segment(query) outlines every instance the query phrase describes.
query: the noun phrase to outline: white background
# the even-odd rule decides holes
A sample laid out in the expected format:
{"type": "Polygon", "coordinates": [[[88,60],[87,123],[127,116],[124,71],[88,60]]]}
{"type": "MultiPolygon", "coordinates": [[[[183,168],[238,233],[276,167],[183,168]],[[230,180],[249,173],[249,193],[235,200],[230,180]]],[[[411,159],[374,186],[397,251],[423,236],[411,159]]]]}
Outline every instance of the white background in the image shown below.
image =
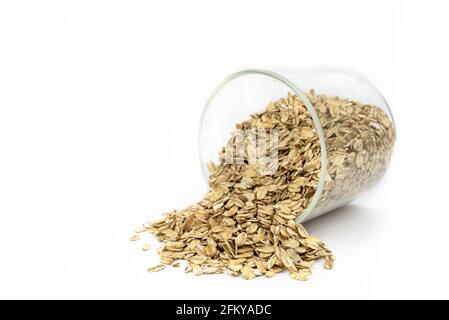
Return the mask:
{"type": "Polygon", "coordinates": [[[196,1],[0,1],[0,298],[191,298],[303,299],[316,298],[449,298],[449,246],[448,172],[448,40],[449,23],[447,1],[196,1]],[[224,276],[195,277],[173,268],[149,275],[145,269],[156,262],[155,252],[143,253],[139,244],[127,242],[133,230],[143,222],[159,218],[163,212],[184,207],[200,199],[206,190],[197,155],[197,135],[202,107],[212,90],[227,75],[243,68],[306,67],[329,66],[357,71],[372,81],[389,101],[396,120],[398,139],[390,169],[381,184],[352,204],[307,224],[312,232],[326,241],[337,257],[336,268],[330,272],[317,266],[309,282],[295,282],[285,275],[248,281],[224,276]]]}

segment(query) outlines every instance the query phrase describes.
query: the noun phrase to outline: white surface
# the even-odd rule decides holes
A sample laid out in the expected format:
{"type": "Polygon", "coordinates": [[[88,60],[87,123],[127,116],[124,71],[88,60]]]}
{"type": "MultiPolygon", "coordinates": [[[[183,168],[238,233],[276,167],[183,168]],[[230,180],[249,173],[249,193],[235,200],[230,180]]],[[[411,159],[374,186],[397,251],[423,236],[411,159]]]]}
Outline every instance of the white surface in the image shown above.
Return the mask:
{"type": "Polygon", "coordinates": [[[447,31],[449,27],[446,1],[190,1],[1,1],[0,6],[0,298],[268,298],[449,298],[448,254],[447,157],[449,107],[447,95],[448,55],[447,31]],[[284,276],[247,282],[223,276],[194,277],[174,268],[158,274],[149,274],[144,270],[156,260],[154,254],[143,253],[136,244],[126,240],[142,221],[157,219],[162,212],[186,206],[201,197],[206,189],[201,173],[197,151],[197,133],[201,109],[209,94],[222,78],[242,68],[307,67],[320,65],[344,68],[360,72],[375,83],[391,104],[397,125],[398,139],[390,170],[380,186],[350,206],[309,223],[310,229],[333,249],[337,258],[335,271],[317,268],[308,283],[298,283],[284,276]]]}

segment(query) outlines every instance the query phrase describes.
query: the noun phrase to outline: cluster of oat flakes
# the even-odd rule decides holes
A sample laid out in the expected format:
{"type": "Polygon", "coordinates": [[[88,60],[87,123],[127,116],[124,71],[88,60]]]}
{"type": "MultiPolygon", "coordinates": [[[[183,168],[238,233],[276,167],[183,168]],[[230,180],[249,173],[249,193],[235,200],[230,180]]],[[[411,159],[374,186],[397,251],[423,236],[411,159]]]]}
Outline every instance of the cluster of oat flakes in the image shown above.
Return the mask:
{"type": "MultiPolygon", "coordinates": [[[[279,135],[277,171],[270,175],[261,174],[261,164],[238,164],[224,162],[224,148],[218,165],[210,164],[209,191],[201,201],[183,210],[170,212],[158,221],[146,223],[136,231],[155,234],[162,245],[158,250],[162,264],[148,269],[152,272],[164,269],[166,265],[179,266],[178,260],[187,260],[186,271],[196,275],[224,273],[234,276],[242,275],[244,279],[252,279],[258,276],[271,277],[280,272],[287,271],[293,279],[308,280],[314,261],[324,258],[324,266],[329,269],[333,267],[334,258],[321,240],[309,235],[302,225],[296,223],[295,219],[304,212],[318,187],[321,165],[321,149],[312,118],[299,98],[293,94],[274,102],[270,102],[265,111],[252,115],[250,119],[236,126],[238,130],[257,129],[276,129],[279,135]]],[[[371,184],[383,174],[394,139],[394,130],[386,115],[378,108],[339,98],[316,95],[311,91],[308,96],[316,110],[324,130],[328,152],[329,164],[325,187],[317,207],[318,211],[338,201],[343,201],[371,184]]],[[[140,239],[137,234],[131,240],[140,239]]]]}

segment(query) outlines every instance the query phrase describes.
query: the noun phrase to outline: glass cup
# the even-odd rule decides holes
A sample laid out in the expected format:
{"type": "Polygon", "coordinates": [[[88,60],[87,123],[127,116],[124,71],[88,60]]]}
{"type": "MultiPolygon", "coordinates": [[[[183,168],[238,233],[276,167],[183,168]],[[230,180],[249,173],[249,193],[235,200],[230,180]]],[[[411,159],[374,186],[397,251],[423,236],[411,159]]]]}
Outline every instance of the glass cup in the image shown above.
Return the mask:
{"type": "Polygon", "coordinates": [[[202,116],[199,135],[199,150],[203,173],[206,179],[210,176],[206,165],[211,161],[216,163],[220,161],[219,154],[230,138],[237,124],[249,119],[251,114],[262,112],[270,102],[293,96],[303,104],[313,121],[315,131],[319,139],[320,157],[319,179],[315,183],[314,195],[304,203],[295,221],[301,223],[319,216],[352,201],[362,192],[376,185],[381,179],[388,167],[396,136],[394,122],[389,106],[379,91],[366,79],[354,73],[332,69],[286,70],[277,72],[252,69],[235,73],[224,79],[207,101],[202,116]]]}

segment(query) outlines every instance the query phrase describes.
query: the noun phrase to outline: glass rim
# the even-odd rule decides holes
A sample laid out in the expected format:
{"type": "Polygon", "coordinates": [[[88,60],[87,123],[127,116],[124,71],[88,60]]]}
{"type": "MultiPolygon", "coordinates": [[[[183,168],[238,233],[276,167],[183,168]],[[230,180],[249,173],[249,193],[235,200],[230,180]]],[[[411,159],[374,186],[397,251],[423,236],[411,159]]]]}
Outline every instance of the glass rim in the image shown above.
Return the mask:
{"type": "Polygon", "coordinates": [[[321,166],[318,185],[312,198],[305,209],[303,213],[296,218],[296,222],[300,223],[305,220],[310,213],[314,210],[317,205],[323,191],[328,168],[327,155],[327,151],[324,134],[319,118],[312,105],[303,92],[292,82],[280,74],[271,71],[260,69],[246,69],[232,74],[224,79],[212,93],[208,99],[202,111],[200,122],[200,128],[198,138],[199,142],[198,149],[201,165],[201,169],[205,178],[208,178],[208,173],[205,169],[204,162],[201,155],[201,144],[200,142],[205,115],[210,105],[219,91],[225,87],[230,82],[239,77],[250,75],[260,75],[269,77],[280,82],[291,90],[301,99],[311,116],[318,134],[321,154],[321,166]]]}

